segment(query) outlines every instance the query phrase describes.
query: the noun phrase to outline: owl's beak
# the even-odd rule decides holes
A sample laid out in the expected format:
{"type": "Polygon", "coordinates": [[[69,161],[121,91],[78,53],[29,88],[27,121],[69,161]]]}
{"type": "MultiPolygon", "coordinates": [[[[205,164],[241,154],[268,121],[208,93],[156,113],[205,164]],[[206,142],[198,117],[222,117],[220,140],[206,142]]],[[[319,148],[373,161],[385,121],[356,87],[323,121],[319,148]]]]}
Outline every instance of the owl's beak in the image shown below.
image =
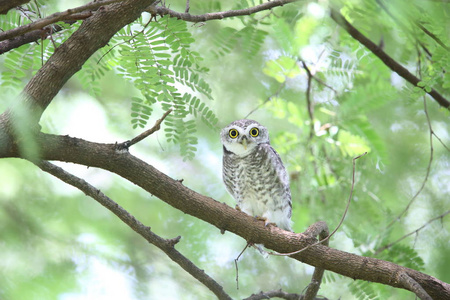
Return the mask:
{"type": "Polygon", "coordinates": [[[248,141],[246,137],[243,137],[242,141],[241,142],[244,147],[244,150],[246,150],[248,143],[248,141]]]}

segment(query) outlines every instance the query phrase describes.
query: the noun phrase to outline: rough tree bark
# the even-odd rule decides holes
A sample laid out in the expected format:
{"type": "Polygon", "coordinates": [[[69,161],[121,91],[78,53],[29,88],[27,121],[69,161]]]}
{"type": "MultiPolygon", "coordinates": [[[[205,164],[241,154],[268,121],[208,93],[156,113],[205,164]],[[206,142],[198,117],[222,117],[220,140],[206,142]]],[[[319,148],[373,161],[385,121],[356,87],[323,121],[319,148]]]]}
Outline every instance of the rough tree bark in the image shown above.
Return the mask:
{"type": "MultiPolygon", "coordinates": [[[[261,243],[268,248],[281,253],[292,252],[312,244],[318,241],[310,235],[287,232],[270,225],[266,227],[260,221],[213,199],[197,193],[185,186],[179,181],[171,178],[123,149],[118,148],[116,144],[106,144],[91,142],[75,138],[41,133],[37,132],[35,136],[41,159],[71,162],[91,167],[97,167],[115,173],[132,182],[179,210],[205,221],[217,227],[218,231],[230,231],[250,242],[261,243]]],[[[0,157],[22,157],[19,141],[20,137],[15,136],[11,128],[11,121],[17,122],[38,123],[42,113],[69,78],[79,70],[87,59],[100,48],[104,46],[119,29],[135,20],[154,0],[129,0],[103,7],[97,10],[65,43],[60,46],[46,63],[30,81],[24,90],[17,107],[26,106],[32,113],[31,118],[17,120],[18,116],[8,111],[0,115],[0,157]]],[[[450,299],[450,285],[426,274],[385,261],[373,258],[359,256],[318,244],[300,253],[293,255],[293,259],[355,279],[376,282],[412,291],[426,300],[428,295],[434,299],[450,299]]],[[[289,1],[278,1],[285,3],[289,1]]]]}

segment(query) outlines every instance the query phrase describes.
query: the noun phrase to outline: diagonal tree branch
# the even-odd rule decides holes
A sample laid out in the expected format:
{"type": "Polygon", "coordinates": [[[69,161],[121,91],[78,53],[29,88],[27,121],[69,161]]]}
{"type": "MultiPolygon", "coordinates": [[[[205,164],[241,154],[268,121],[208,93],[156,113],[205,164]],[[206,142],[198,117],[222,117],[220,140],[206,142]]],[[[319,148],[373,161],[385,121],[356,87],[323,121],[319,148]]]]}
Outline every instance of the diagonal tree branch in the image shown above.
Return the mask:
{"type": "Polygon", "coordinates": [[[58,178],[64,182],[77,188],[98,202],[117,216],[126,224],[150,243],[162,250],[166,255],[209,289],[216,295],[218,299],[222,299],[231,300],[231,297],[224,291],[222,286],[178,251],[174,247],[179,241],[181,237],[179,236],[173,239],[165,239],[152,232],[150,227],[144,225],[127,211],[111,199],[105,195],[99,190],[84,180],[73,175],[67,172],[61,168],[46,161],[42,161],[36,164],[42,170],[58,178]]]}
{"type": "Polygon", "coordinates": [[[339,25],[345,30],[355,39],[365,46],[383,62],[387,66],[393,71],[413,85],[422,89],[430,95],[434,100],[438,102],[441,106],[450,110],[450,101],[434,89],[428,91],[423,87],[419,86],[420,79],[415,76],[411,73],[404,67],[386,53],[379,47],[359,31],[345,19],[340,12],[333,8],[331,10],[331,18],[339,25]]]}

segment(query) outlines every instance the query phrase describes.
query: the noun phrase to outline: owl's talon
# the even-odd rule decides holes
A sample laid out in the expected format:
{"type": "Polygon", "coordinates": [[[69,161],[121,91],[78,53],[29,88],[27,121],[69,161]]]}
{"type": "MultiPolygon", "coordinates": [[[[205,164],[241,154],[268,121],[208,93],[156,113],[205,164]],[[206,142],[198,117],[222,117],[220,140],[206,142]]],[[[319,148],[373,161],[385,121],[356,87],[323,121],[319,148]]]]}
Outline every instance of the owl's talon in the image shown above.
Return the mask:
{"type": "Polygon", "coordinates": [[[240,206],[236,204],[235,209],[239,211],[241,211],[241,210],[240,206]]]}

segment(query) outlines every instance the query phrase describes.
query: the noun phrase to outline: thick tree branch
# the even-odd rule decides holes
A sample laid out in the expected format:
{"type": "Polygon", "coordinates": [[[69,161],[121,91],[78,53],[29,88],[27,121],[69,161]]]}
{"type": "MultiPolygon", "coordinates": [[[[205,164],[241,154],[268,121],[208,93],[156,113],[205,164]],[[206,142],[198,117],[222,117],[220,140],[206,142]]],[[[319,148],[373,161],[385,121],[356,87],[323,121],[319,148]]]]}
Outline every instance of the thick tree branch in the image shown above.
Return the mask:
{"type": "MultiPolygon", "coordinates": [[[[243,300],[262,300],[274,298],[279,298],[287,300],[305,300],[304,296],[302,295],[297,294],[293,293],[288,293],[281,290],[273,290],[275,291],[261,292],[257,294],[253,294],[249,297],[248,297],[243,300]]],[[[315,297],[314,300],[329,300],[326,298],[319,298],[315,297]]]]}
{"type": "MultiPolygon", "coordinates": [[[[270,225],[266,227],[263,222],[257,220],[224,204],[197,193],[125,151],[117,151],[115,144],[108,144],[94,143],[75,138],[45,134],[40,134],[38,140],[41,150],[42,159],[49,160],[56,160],[76,163],[92,167],[98,167],[113,172],[134,183],[174,207],[186,213],[210,223],[223,231],[228,230],[250,242],[262,244],[267,248],[283,253],[292,252],[312,244],[318,241],[303,234],[297,234],[285,231],[270,225]]],[[[311,248],[292,256],[296,260],[352,278],[381,283],[400,288],[409,289],[405,284],[396,280],[395,275],[404,272],[422,286],[429,295],[434,298],[445,297],[450,298],[450,285],[430,276],[411,269],[399,266],[393,263],[373,258],[359,256],[334,249],[318,244],[311,248]]],[[[21,156],[17,151],[9,153],[1,153],[0,157],[9,156],[21,156]]]]}
{"type": "Polygon", "coordinates": [[[438,92],[434,89],[432,89],[428,92],[424,87],[419,86],[420,79],[415,76],[411,73],[404,67],[396,61],[386,53],[379,47],[359,31],[344,18],[340,12],[332,8],[331,11],[331,18],[339,25],[344,29],[355,39],[365,46],[383,62],[387,66],[393,71],[413,85],[422,89],[426,92],[444,108],[450,109],[450,101],[448,100],[438,92]]]}
{"type": "Polygon", "coordinates": [[[174,245],[179,242],[180,237],[168,240],[161,237],[152,232],[150,228],[144,225],[126,210],[93,186],[84,180],[73,175],[67,172],[61,168],[46,161],[42,161],[36,164],[44,171],[51,174],[66,183],[73,186],[82,191],[88,196],[94,199],[117,216],[126,224],[150,243],[154,245],[160,249],[171,259],[208,288],[220,299],[232,300],[230,296],[224,292],[222,286],[200,269],[191,261],[174,248],[174,245]]]}

